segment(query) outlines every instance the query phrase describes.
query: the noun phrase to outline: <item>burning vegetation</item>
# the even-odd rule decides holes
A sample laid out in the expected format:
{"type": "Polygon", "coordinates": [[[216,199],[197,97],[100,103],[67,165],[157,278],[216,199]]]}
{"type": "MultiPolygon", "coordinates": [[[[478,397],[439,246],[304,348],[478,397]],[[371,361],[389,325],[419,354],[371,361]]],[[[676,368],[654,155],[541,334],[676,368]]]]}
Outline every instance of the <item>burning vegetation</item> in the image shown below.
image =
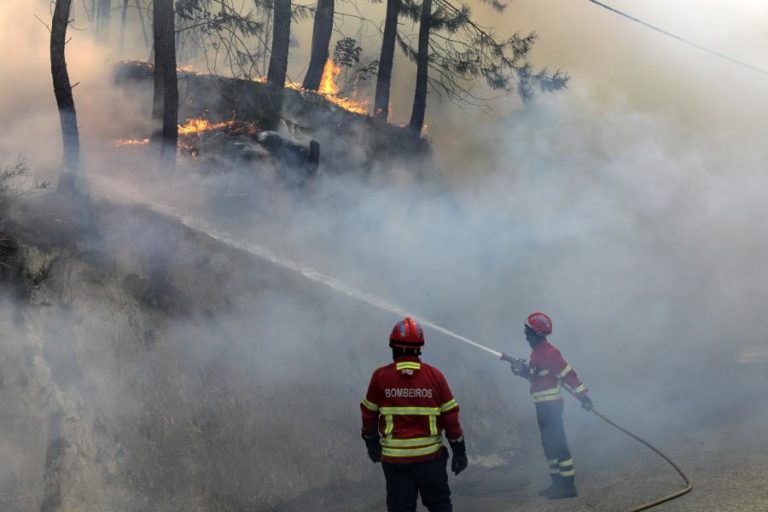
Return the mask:
{"type": "MultiPolygon", "coordinates": [[[[179,139],[178,144],[178,154],[196,160],[205,156],[205,162],[216,161],[216,169],[226,168],[228,165],[218,165],[233,162],[243,162],[265,165],[280,162],[290,175],[289,183],[294,184],[301,184],[316,173],[319,165],[320,151],[319,144],[312,140],[306,147],[286,140],[276,132],[261,129],[256,122],[234,119],[218,122],[203,118],[190,118],[182,125],[178,126],[179,139]]],[[[116,141],[116,147],[127,149],[150,146],[151,138],[137,139],[127,138],[116,141]]]]}
{"type": "MultiPolygon", "coordinates": [[[[228,1],[206,3],[196,0],[136,0],[136,9],[147,49],[152,49],[153,62],[121,69],[134,75],[117,78],[154,81],[150,117],[159,142],[157,149],[167,165],[173,166],[178,153],[187,150],[186,137],[225,131],[232,116],[275,132],[286,126],[293,134],[320,129],[334,133],[325,137],[334,147],[330,152],[339,156],[337,168],[366,170],[393,158],[388,153],[423,154],[429,151],[429,143],[420,141],[424,130],[429,87],[464,105],[488,100],[472,88],[480,81],[484,89],[518,93],[523,100],[531,98],[535,91],[552,92],[565,86],[569,77],[561,72],[536,71],[528,60],[536,38],[534,33],[499,39],[491,29],[477,23],[467,6],[448,0],[426,0],[420,4],[388,2],[380,48],[363,62],[362,28],[357,38],[350,37],[337,28],[338,15],[333,1],[319,1],[315,9],[283,0],[251,5],[251,9],[228,1]],[[395,52],[398,47],[416,66],[416,80],[411,117],[405,134],[399,127],[380,127],[327,111],[335,110],[368,120],[370,112],[379,123],[388,124],[391,85],[395,52]],[[292,33],[291,20],[314,17],[309,63],[302,84],[288,81],[289,49],[297,34],[292,33]],[[375,75],[376,83],[373,105],[358,98],[357,84],[375,75]],[[413,34],[400,33],[398,18],[405,17],[419,24],[418,46],[413,46],[413,34]],[[181,119],[210,119],[213,125],[183,127],[180,133],[178,126],[181,119]],[[200,93],[190,102],[188,86],[181,96],[179,85],[199,84],[200,93]],[[192,72],[203,62],[209,70],[221,70],[225,76],[192,72]],[[341,32],[332,54],[329,48],[335,32],[341,32]],[[356,87],[339,87],[340,78],[351,81],[356,87]],[[366,147],[344,148],[344,137],[351,137],[349,144],[366,147]],[[151,28],[145,25],[145,13],[151,12],[151,28]]],[[[71,1],[57,2],[51,32],[51,65],[64,142],[65,181],[72,181],[79,164],[79,132],[63,49],[68,25],[72,18],[71,1]]],[[[96,26],[100,43],[108,40],[110,1],[100,1],[96,26]]],[[[149,141],[143,137],[117,141],[118,147],[146,146],[149,141]]],[[[122,11],[121,52],[127,25],[128,1],[122,11]]],[[[495,0],[488,5],[501,13],[506,4],[495,0]]]]}
{"type": "Polygon", "coordinates": [[[286,84],[286,87],[302,92],[307,93],[318,94],[330,102],[339,107],[355,114],[368,115],[370,105],[369,101],[359,101],[353,98],[347,98],[340,96],[340,89],[337,83],[342,70],[340,66],[336,65],[332,59],[328,59],[325,65],[319,88],[316,92],[303,88],[301,84],[290,82],[286,84]]]}
{"type": "MultiPolygon", "coordinates": [[[[343,67],[330,59],[325,68],[318,91],[304,89],[298,84],[288,85],[281,91],[262,79],[254,80],[238,79],[187,70],[179,73],[179,83],[184,92],[179,101],[179,122],[178,154],[201,158],[229,153],[253,161],[267,138],[273,141],[277,135],[265,113],[278,101],[277,96],[282,94],[282,106],[279,115],[280,136],[286,146],[298,148],[309,158],[309,147],[315,139],[322,149],[323,168],[335,172],[364,172],[383,162],[411,161],[415,158],[430,158],[431,152],[428,140],[413,135],[410,130],[363,114],[368,108],[367,103],[345,96],[344,90],[354,89],[345,84],[343,67]]],[[[114,81],[132,98],[146,98],[152,91],[153,64],[142,61],[124,61],[115,66],[114,81]]],[[[130,132],[130,137],[116,142],[122,151],[143,150],[150,142],[143,133],[130,132]]],[[[428,163],[418,167],[426,174],[437,177],[428,163]]]]}
{"type": "MultiPolygon", "coordinates": [[[[338,78],[342,72],[342,68],[334,63],[333,59],[328,59],[325,64],[320,84],[317,91],[305,88],[301,83],[297,82],[287,81],[284,87],[301,93],[320,96],[329,102],[351,113],[362,115],[368,115],[371,103],[367,100],[359,100],[352,98],[341,96],[340,88],[338,85],[338,78]]],[[[266,84],[267,80],[265,76],[255,81],[258,83],[266,84]]],[[[354,90],[353,96],[357,93],[354,90]]]]}

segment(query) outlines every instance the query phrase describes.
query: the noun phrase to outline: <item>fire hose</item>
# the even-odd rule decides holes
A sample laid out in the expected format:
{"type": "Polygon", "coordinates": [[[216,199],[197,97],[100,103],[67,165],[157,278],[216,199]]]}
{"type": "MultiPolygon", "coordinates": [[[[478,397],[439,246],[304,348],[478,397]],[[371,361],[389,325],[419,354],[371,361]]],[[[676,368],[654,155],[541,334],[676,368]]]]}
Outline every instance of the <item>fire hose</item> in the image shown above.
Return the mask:
{"type": "Polygon", "coordinates": [[[603,421],[644,445],[653,451],[672,467],[678,474],[685,483],[685,487],[678,491],[650,502],[641,505],[631,509],[629,512],[637,512],[644,511],[680,497],[692,491],[693,487],[691,482],[687,476],[678,465],[662,452],[651,444],[640,437],[624,428],[593,408],[590,411],[603,421]]]}
{"type": "MultiPolygon", "coordinates": [[[[172,216],[188,228],[202,232],[216,240],[271,262],[281,267],[298,273],[310,280],[321,283],[343,294],[399,316],[407,316],[406,312],[401,308],[349,286],[333,277],[326,275],[292,261],[282,258],[263,247],[243,241],[179,214],[165,207],[155,205],[149,207],[154,211],[166,215],[172,216]]],[[[653,451],[674,468],[686,484],[685,488],[679,491],[632,509],[627,512],[638,512],[646,510],[689,493],[693,488],[691,482],[682,470],[667,456],[648,442],[617,424],[593,408],[591,412],[608,424],[641,443],[653,451]]],[[[423,318],[416,317],[417,321],[423,325],[497,357],[502,358],[502,353],[467,338],[423,318]]]]}
{"type": "MultiPolygon", "coordinates": [[[[594,408],[588,410],[604,422],[647,447],[660,457],[675,470],[680,477],[685,482],[685,487],[673,493],[640,505],[629,510],[628,512],[638,512],[650,509],[657,506],[675,499],[691,492],[693,488],[691,481],[680,467],[664,453],[647,441],[618,424],[594,408]]],[[[502,353],[464,337],[424,319],[418,319],[419,322],[440,332],[495,356],[503,360],[510,360],[506,355],[502,353]]],[[[574,394],[566,387],[565,389],[572,394],[574,394]]]]}

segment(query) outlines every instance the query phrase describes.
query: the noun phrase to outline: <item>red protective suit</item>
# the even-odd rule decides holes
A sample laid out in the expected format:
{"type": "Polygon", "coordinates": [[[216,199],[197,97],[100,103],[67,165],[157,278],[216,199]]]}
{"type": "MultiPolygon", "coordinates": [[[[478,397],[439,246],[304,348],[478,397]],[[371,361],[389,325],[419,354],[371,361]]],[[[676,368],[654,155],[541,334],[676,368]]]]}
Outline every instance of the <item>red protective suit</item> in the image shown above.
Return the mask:
{"type": "Polygon", "coordinates": [[[564,359],[559,350],[546,340],[536,344],[532,350],[529,363],[530,393],[535,403],[563,400],[560,389],[561,383],[573,392],[579,400],[586,396],[588,391],[574,370],[564,359]]]}
{"type": "Polygon", "coordinates": [[[443,375],[438,369],[422,362],[416,357],[401,357],[389,365],[379,368],[373,373],[367,393],[360,406],[362,414],[362,433],[364,437],[370,439],[379,435],[382,448],[382,461],[391,463],[414,462],[433,459],[441,455],[443,447],[441,434],[444,429],[449,440],[460,440],[463,434],[459,419],[459,408],[443,375]]]}

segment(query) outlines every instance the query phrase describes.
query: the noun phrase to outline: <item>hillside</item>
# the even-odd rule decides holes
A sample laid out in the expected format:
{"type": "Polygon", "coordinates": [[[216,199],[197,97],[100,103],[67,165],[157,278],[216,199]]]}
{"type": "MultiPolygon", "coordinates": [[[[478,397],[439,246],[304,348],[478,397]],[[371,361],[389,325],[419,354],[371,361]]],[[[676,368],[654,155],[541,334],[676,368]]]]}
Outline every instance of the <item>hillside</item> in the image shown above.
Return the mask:
{"type": "MultiPolygon", "coordinates": [[[[358,485],[368,488],[380,479],[379,468],[368,463],[359,440],[358,403],[370,371],[386,361],[386,333],[393,317],[320,287],[248,253],[227,246],[143,207],[100,202],[93,212],[99,220],[93,230],[75,229],[66,216],[68,206],[55,195],[44,195],[17,206],[12,231],[21,246],[19,261],[27,272],[36,269],[47,277],[31,288],[26,302],[5,310],[3,325],[17,331],[0,364],[3,377],[3,451],[10,454],[24,452],[25,457],[8,457],[7,472],[0,480],[4,510],[83,511],[112,510],[178,511],[281,510],[313,510],[302,497],[339,488],[352,509],[380,501],[379,493],[360,495],[358,485]],[[44,208],[49,212],[57,202],[60,222],[52,224],[34,213],[44,208]]],[[[522,442],[514,428],[500,436],[491,423],[483,421],[469,427],[475,449],[490,453],[512,453],[522,442]]],[[[461,397],[476,396],[466,408],[468,416],[490,408],[504,396],[481,391],[473,372],[453,375],[461,397]]],[[[439,360],[459,362],[463,349],[445,344],[439,360]]],[[[493,412],[494,420],[514,424],[511,410],[493,412]]]]}
{"type": "MultiPolygon", "coordinates": [[[[421,161],[422,165],[411,167],[415,178],[440,181],[439,172],[432,161],[431,148],[428,140],[417,135],[406,128],[393,125],[359,113],[363,106],[354,105],[353,111],[344,108],[344,101],[330,101],[334,98],[290,87],[285,89],[285,101],[282,115],[281,132],[285,137],[306,145],[311,140],[319,141],[323,170],[340,174],[380,172],[389,168],[421,161]]],[[[276,92],[264,82],[228,78],[199,72],[179,71],[180,97],[180,120],[205,119],[215,123],[233,119],[253,123],[262,129],[276,121],[271,118],[276,102],[276,92]]],[[[132,61],[118,64],[115,68],[115,82],[127,92],[129,99],[139,105],[151,105],[152,79],[152,65],[145,62],[132,61]]]]}

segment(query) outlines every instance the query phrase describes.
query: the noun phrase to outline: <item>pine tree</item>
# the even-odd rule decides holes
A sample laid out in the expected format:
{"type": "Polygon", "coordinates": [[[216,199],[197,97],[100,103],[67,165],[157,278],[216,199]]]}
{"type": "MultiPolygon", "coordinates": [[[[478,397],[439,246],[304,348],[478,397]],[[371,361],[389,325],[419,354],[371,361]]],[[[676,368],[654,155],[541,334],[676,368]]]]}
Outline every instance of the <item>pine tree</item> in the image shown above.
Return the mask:
{"type": "Polygon", "coordinates": [[[382,119],[386,121],[388,117],[390,97],[390,88],[393,70],[394,57],[397,35],[397,26],[401,8],[401,0],[387,0],[387,5],[384,31],[379,62],[374,104],[374,117],[382,119]]]}
{"type": "Polygon", "coordinates": [[[173,0],[154,0],[153,7],[153,26],[155,53],[154,80],[153,118],[157,121],[162,120],[161,145],[161,151],[165,161],[171,163],[175,162],[177,149],[178,135],[178,94],[177,71],[175,41],[175,16],[173,0]]]}
{"type": "Polygon", "coordinates": [[[71,0],[57,0],[55,5],[51,28],[50,52],[52,77],[55,96],[59,113],[63,143],[63,172],[59,182],[59,189],[69,192],[74,191],[76,173],[79,166],[80,151],[77,115],[65,58],[66,33],[68,28],[71,5],[71,0]]]}
{"type": "MultiPolygon", "coordinates": [[[[414,131],[421,132],[427,103],[425,82],[433,90],[463,104],[481,104],[486,100],[475,93],[475,83],[481,78],[490,89],[508,93],[516,91],[524,101],[529,101],[537,89],[543,92],[559,90],[567,85],[569,77],[560,71],[550,73],[546,68],[535,72],[529,61],[529,53],[536,41],[536,34],[532,32],[524,36],[517,34],[505,39],[498,39],[492,30],[481,26],[472,19],[470,8],[466,5],[456,6],[449,0],[423,0],[420,4],[413,0],[403,0],[403,13],[412,19],[420,20],[419,45],[414,50],[408,38],[398,33],[398,43],[405,54],[417,64],[417,83],[410,126],[414,131]]],[[[502,12],[506,6],[496,0],[489,0],[489,4],[498,12],[502,12]]]]}
{"type": "Polygon", "coordinates": [[[318,90],[321,81],[324,68],[329,55],[329,46],[333,28],[335,4],[335,0],[318,0],[314,18],[310,63],[303,84],[303,88],[310,90],[318,90]]]}
{"type": "Polygon", "coordinates": [[[285,84],[287,73],[288,59],[290,42],[291,8],[291,0],[275,0],[274,6],[273,35],[270,59],[270,63],[267,76],[268,83],[279,88],[283,88],[285,84]]]}

